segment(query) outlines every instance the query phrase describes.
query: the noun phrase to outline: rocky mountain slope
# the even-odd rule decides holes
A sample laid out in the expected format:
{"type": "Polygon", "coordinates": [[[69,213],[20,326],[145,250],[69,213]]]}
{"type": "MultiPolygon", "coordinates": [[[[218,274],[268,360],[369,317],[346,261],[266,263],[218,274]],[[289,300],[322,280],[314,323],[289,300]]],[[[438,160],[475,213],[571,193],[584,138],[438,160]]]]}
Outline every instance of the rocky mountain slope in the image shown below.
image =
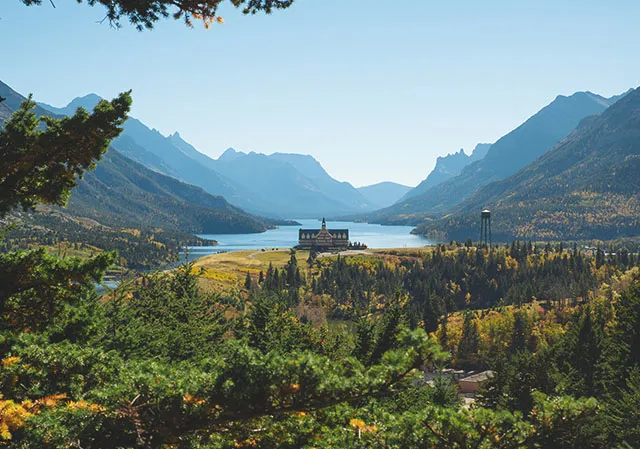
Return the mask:
{"type": "Polygon", "coordinates": [[[463,149],[456,153],[449,154],[445,156],[438,157],[434,168],[427,177],[419,185],[407,192],[403,198],[405,200],[419,195],[440,184],[445,181],[458,175],[465,167],[473,162],[481,160],[487,153],[492,144],[478,144],[470,155],[466,154],[463,149]]]}
{"type": "Polygon", "coordinates": [[[479,209],[486,207],[492,209],[494,237],[504,240],[514,238],[540,240],[610,239],[640,235],[640,89],[636,89],[619,100],[600,115],[584,119],[573,133],[539,158],[510,177],[487,185],[458,205],[448,217],[420,225],[416,232],[428,234],[440,234],[453,239],[477,238],[479,226],[479,209]]]}
{"type": "MultiPolygon", "coordinates": [[[[72,193],[65,213],[94,220],[107,226],[147,229],[158,228],[184,233],[231,233],[262,232],[274,225],[271,221],[253,216],[230,204],[222,197],[212,195],[199,188],[158,172],[165,162],[147,153],[147,157],[157,165],[158,171],[149,169],[111,148],[93,171],[86,173],[72,193]]],[[[0,95],[7,99],[3,104],[6,112],[0,124],[16,110],[25,98],[0,82],[0,95]]],[[[145,150],[130,138],[119,140],[127,151],[142,155],[145,150]]],[[[67,115],[75,112],[75,106],[87,106],[76,100],[75,105],[56,111],[55,115],[67,115]]],[[[40,115],[51,115],[55,113],[37,105],[36,113],[40,115]]],[[[96,97],[87,100],[94,103],[100,100],[96,97]]]]}
{"type": "Polygon", "coordinates": [[[485,157],[467,166],[456,176],[429,189],[421,194],[370,215],[372,221],[383,223],[397,221],[414,224],[418,224],[426,218],[444,214],[485,185],[508,177],[535,160],[571,133],[584,118],[602,112],[610,106],[618,97],[610,99],[588,92],[579,92],[569,96],[559,96],[551,103],[535,114],[517,128],[504,136],[491,146],[485,157]]]}

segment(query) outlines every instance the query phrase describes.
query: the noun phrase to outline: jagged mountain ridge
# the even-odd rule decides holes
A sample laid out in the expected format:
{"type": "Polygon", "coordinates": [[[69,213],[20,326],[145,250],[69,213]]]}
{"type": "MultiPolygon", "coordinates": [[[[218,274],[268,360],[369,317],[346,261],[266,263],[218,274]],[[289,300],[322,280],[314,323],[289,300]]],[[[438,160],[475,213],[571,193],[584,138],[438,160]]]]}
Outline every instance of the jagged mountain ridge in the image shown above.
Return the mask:
{"type": "Polygon", "coordinates": [[[452,153],[445,156],[441,156],[437,158],[435,167],[426,178],[417,186],[406,193],[402,200],[406,200],[410,198],[421,194],[441,183],[458,175],[465,167],[471,163],[483,159],[490,148],[492,144],[477,144],[471,155],[467,155],[462,148],[458,153],[452,153]]]}
{"type": "MultiPolygon", "coordinates": [[[[229,233],[262,232],[271,226],[270,222],[251,215],[238,208],[231,205],[222,197],[210,195],[202,189],[179,181],[171,177],[146,168],[121,154],[116,150],[111,148],[97,165],[96,171],[87,172],[72,192],[65,213],[94,220],[104,225],[110,226],[140,228],[159,228],[186,233],[229,233]]],[[[0,81],[0,92],[7,93],[1,96],[10,99],[5,104],[7,113],[3,117],[8,118],[19,106],[25,98],[0,81]]],[[[75,106],[70,106],[68,110],[59,110],[55,113],[37,105],[36,113],[42,115],[67,115],[75,111],[75,106]]],[[[133,146],[138,144],[124,140],[133,146]]]]}
{"type": "Polygon", "coordinates": [[[621,98],[600,115],[584,119],[573,133],[535,161],[508,178],[486,185],[465,201],[459,204],[450,216],[420,226],[415,232],[443,234],[452,239],[476,238],[479,208],[488,207],[492,210],[494,237],[503,240],[514,238],[541,240],[613,239],[640,235],[640,89],[636,89],[621,98]]]}
{"type": "Polygon", "coordinates": [[[579,92],[569,96],[558,96],[555,100],[532,116],[521,125],[504,136],[491,146],[484,158],[468,165],[456,176],[433,187],[421,194],[369,215],[369,221],[384,223],[400,223],[417,225],[424,221],[441,216],[466,199],[483,186],[491,182],[503,179],[516,172],[543,154],[572,132],[584,118],[600,113],[621,96],[608,99],[590,92],[579,92]]]}
{"type": "MultiPolygon", "coordinates": [[[[322,215],[334,215],[367,211],[375,208],[349,183],[338,181],[329,176],[319,163],[310,156],[278,153],[268,156],[258,153],[244,153],[227,150],[217,161],[200,152],[176,133],[166,137],[156,130],[151,129],[135,118],[131,118],[125,123],[123,135],[113,141],[113,146],[130,158],[152,169],[200,187],[213,194],[221,195],[234,204],[257,214],[279,217],[316,217],[322,215]]],[[[62,109],[43,104],[42,106],[56,113],[69,114],[79,106],[91,109],[101,97],[93,94],[75,99],[62,109]]]]}

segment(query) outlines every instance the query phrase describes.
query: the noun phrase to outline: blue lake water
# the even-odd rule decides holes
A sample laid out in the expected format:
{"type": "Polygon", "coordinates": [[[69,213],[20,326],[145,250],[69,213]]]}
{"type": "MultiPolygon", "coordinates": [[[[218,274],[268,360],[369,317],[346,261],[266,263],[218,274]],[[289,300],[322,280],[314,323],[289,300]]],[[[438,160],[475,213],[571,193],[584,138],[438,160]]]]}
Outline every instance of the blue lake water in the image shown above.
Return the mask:
{"type": "MultiPolygon", "coordinates": [[[[296,219],[302,226],[284,226],[258,234],[240,234],[200,235],[200,237],[217,241],[219,246],[190,247],[190,258],[195,258],[214,253],[225,251],[250,250],[266,248],[289,248],[298,244],[298,229],[303,228],[319,229],[321,225],[320,220],[310,219],[296,219]]],[[[413,227],[405,226],[384,226],[375,224],[333,221],[327,221],[327,228],[349,228],[351,242],[360,242],[365,244],[370,248],[388,248],[421,247],[433,244],[423,237],[409,234],[413,227]]]]}

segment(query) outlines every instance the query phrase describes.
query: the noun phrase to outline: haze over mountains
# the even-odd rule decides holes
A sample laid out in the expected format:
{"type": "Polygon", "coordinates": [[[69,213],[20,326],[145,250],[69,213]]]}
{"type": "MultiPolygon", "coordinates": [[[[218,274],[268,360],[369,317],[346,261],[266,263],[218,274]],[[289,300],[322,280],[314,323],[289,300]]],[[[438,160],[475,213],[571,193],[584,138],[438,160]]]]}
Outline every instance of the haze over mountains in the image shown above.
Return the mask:
{"type": "MultiPolygon", "coordinates": [[[[177,133],[166,137],[133,117],[125,123],[123,134],[112,142],[112,146],[128,157],[151,169],[200,187],[212,194],[224,196],[228,201],[253,213],[274,217],[296,217],[300,218],[359,213],[386,206],[398,199],[394,197],[391,203],[371,202],[348,182],[340,182],[332,178],[313,157],[307,155],[278,153],[267,155],[254,152],[246,153],[228,149],[219,159],[213,159],[201,153],[177,133]]],[[[79,106],[91,110],[100,99],[96,94],[89,95],[75,99],[63,108],[40,104],[46,109],[58,114],[70,114],[79,106]]]]}
{"type": "Polygon", "coordinates": [[[395,203],[405,196],[412,188],[401,184],[390,182],[382,182],[373,185],[360,187],[358,190],[370,203],[378,208],[382,208],[395,203]]]}

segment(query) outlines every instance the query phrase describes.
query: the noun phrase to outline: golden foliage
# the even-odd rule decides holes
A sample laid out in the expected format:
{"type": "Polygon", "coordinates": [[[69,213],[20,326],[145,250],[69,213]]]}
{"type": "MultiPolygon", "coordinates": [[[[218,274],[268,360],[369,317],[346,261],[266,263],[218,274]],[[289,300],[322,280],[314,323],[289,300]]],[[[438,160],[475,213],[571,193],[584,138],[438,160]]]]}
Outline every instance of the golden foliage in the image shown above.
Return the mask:
{"type": "Polygon", "coordinates": [[[11,366],[15,364],[21,360],[20,357],[15,356],[11,356],[4,359],[1,361],[3,367],[7,367],[11,366]]]}
{"type": "Polygon", "coordinates": [[[5,440],[10,440],[12,437],[12,433],[24,426],[28,417],[32,415],[24,404],[17,404],[11,400],[2,400],[2,396],[0,394],[0,441],[5,440]]]}

